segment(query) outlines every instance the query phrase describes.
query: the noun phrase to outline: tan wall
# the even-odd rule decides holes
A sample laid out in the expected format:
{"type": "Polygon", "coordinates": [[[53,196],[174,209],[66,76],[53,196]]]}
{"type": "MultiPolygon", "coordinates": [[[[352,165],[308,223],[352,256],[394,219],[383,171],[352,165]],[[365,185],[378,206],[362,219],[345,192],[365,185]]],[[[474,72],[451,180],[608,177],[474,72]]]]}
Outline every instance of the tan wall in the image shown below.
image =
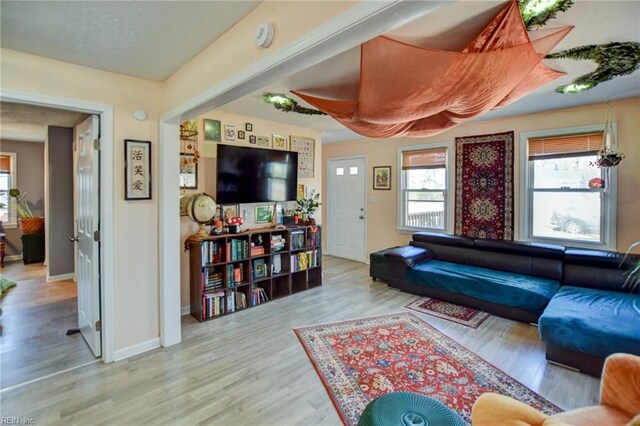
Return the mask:
{"type": "MultiPolygon", "coordinates": [[[[390,246],[406,244],[410,239],[410,234],[403,234],[396,231],[397,215],[397,184],[398,180],[397,159],[397,147],[402,146],[454,141],[455,137],[514,131],[516,136],[514,157],[515,169],[515,216],[516,236],[519,231],[519,184],[519,134],[524,132],[591,125],[603,125],[605,117],[605,104],[587,106],[509,118],[464,124],[445,133],[428,138],[368,139],[339,143],[324,144],[322,154],[322,169],[325,194],[331,190],[326,184],[326,166],[328,158],[363,154],[367,154],[369,163],[368,182],[372,181],[372,167],[392,165],[392,191],[375,191],[368,187],[368,220],[367,225],[368,245],[367,249],[369,253],[390,246]],[[377,204],[369,203],[374,194],[377,198],[377,204]]],[[[640,97],[612,103],[612,119],[617,123],[618,149],[627,156],[618,168],[617,250],[625,251],[631,242],[640,240],[640,142],[640,97]]]]}
{"type": "MultiPolygon", "coordinates": [[[[315,147],[314,178],[299,179],[297,183],[313,188],[322,195],[321,152],[321,133],[316,130],[237,115],[215,110],[197,118],[199,130],[199,148],[204,158],[199,164],[198,173],[198,190],[192,190],[187,192],[205,192],[215,196],[216,190],[215,186],[217,145],[221,143],[238,146],[257,147],[249,142],[249,135],[265,136],[270,138],[275,134],[288,136],[292,135],[309,137],[315,139],[315,147]],[[222,142],[204,142],[203,131],[203,118],[213,119],[221,121],[222,142]],[[236,132],[236,141],[224,141],[224,125],[234,125],[236,132]],[[253,132],[246,132],[245,140],[237,140],[237,130],[245,130],[245,123],[251,123],[253,127],[253,132]]],[[[189,252],[183,252],[181,256],[181,306],[186,306],[190,304],[189,281],[189,252]]],[[[181,242],[197,231],[197,226],[187,218],[181,217],[181,242]]],[[[242,230],[268,227],[271,225],[259,224],[249,221],[243,225],[242,230]]],[[[246,211],[252,217],[255,204],[240,204],[240,212],[246,211]]],[[[314,216],[318,224],[322,224],[322,215],[319,210],[314,216]]],[[[295,203],[290,203],[289,208],[295,208],[295,203]]]]}

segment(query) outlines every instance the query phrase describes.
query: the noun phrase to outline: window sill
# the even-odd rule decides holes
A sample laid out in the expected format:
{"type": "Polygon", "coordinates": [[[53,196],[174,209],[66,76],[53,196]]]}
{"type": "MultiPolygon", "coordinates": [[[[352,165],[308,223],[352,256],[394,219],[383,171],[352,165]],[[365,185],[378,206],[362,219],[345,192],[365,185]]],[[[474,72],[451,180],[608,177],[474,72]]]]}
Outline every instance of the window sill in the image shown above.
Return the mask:
{"type": "Polygon", "coordinates": [[[560,245],[568,247],[573,247],[590,249],[601,250],[610,250],[614,251],[617,249],[608,244],[597,242],[589,242],[577,240],[571,240],[551,238],[537,237],[531,237],[520,240],[526,242],[553,244],[560,245]]]}
{"type": "Polygon", "coordinates": [[[396,229],[399,234],[412,234],[418,232],[425,232],[440,233],[444,234],[448,232],[448,231],[444,229],[432,228],[415,228],[401,227],[397,227],[396,229]]]}
{"type": "Polygon", "coordinates": [[[17,227],[17,223],[3,223],[3,228],[6,229],[16,229],[17,227]]]}

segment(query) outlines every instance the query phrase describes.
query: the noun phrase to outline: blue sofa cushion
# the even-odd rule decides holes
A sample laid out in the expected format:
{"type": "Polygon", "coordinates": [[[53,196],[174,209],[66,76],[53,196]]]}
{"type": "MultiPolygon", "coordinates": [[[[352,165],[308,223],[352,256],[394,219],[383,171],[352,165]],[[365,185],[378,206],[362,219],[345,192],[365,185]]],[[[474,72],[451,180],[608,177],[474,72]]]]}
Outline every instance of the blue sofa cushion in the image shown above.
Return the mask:
{"type": "Polygon", "coordinates": [[[640,295],[587,288],[567,286],[563,286],[552,299],[539,320],[539,330],[541,338],[544,342],[559,347],[598,356],[605,357],[616,352],[622,352],[640,355],[640,295]]]}
{"type": "Polygon", "coordinates": [[[560,287],[560,282],[556,280],[491,269],[436,260],[433,260],[416,265],[407,271],[406,278],[414,284],[424,285],[441,290],[469,296],[484,301],[521,309],[537,314],[542,312],[553,296],[560,287]]]}

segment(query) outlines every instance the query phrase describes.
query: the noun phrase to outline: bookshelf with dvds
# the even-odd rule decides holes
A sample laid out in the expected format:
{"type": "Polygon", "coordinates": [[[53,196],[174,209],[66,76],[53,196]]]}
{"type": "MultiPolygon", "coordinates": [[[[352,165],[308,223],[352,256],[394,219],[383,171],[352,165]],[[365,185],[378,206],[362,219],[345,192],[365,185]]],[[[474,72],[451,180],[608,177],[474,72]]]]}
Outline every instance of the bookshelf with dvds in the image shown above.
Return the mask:
{"type": "Polygon", "coordinates": [[[321,226],[301,226],[287,229],[262,229],[236,234],[226,234],[189,240],[190,258],[190,281],[191,315],[201,322],[249,308],[302,291],[320,286],[322,282],[321,259],[321,226]]]}

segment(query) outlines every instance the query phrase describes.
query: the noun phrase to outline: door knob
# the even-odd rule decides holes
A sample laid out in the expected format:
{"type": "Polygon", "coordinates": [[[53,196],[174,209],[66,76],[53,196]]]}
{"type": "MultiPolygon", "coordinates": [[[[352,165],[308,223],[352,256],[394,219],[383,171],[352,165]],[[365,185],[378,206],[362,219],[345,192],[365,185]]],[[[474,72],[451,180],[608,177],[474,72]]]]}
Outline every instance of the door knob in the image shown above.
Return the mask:
{"type": "Polygon", "coordinates": [[[79,240],[79,238],[77,237],[71,236],[70,238],[69,236],[69,241],[72,243],[80,241],[79,240]]]}
{"type": "Polygon", "coordinates": [[[360,214],[359,219],[364,219],[364,217],[365,216],[361,215],[360,214]]]}

